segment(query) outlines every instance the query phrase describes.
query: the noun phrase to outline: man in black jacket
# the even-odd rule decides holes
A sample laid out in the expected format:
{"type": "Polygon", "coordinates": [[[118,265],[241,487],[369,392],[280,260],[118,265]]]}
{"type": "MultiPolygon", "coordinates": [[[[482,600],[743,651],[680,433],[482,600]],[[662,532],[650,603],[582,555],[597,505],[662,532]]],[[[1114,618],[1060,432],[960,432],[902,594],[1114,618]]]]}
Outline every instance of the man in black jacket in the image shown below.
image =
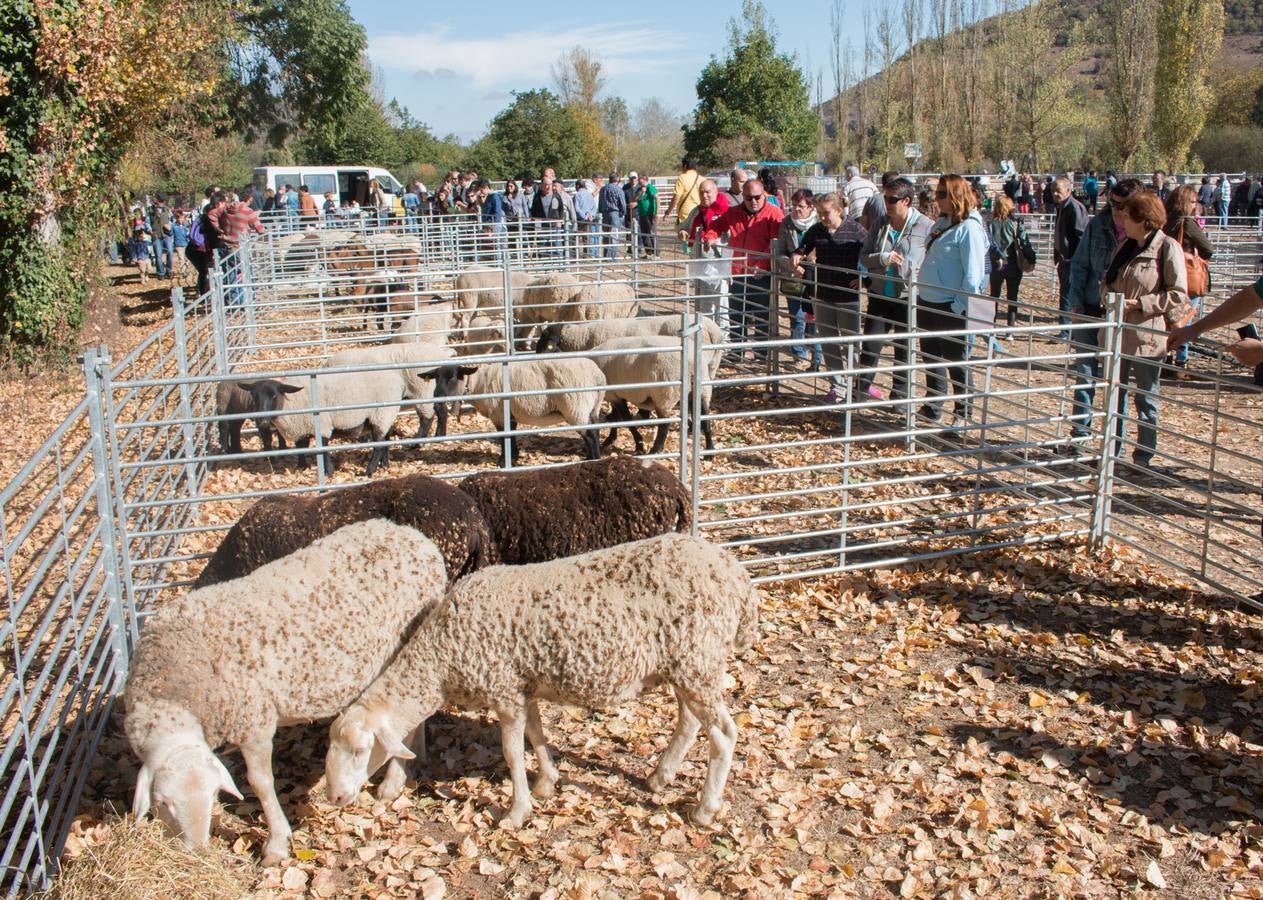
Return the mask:
{"type": "MultiPolygon", "coordinates": [[[[1063,327],[1069,324],[1069,301],[1068,296],[1070,281],[1069,276],[1070,262],[1086,229],[1088,216],[1083,204],[1073,197],[1071,185],[1067,178],[1061,177],[1054,182],[1052,190],[1056,213],[1053,240],[1053,253],[1057,268],[1059,303],[1059,321],[1063,327]]],[[[1062,340],[1070,339],[1069,331],[1062,331],[1060,336],[1062,340]]]]}

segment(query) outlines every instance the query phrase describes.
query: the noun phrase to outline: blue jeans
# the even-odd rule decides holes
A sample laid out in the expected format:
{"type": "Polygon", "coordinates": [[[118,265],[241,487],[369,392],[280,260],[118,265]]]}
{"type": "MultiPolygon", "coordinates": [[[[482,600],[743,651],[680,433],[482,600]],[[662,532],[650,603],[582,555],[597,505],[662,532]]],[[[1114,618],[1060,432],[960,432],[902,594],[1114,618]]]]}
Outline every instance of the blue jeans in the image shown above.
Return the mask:
{"type": "Polygon", "coordinates": [[[600,239],[599,235],[600,227],[599,222],[582,220],[577,223],[577,230],[579,234],[577,245],[577,255],[583,256],[586,247],[586,255],[595,258],[599,256],[600,250],[600,239]]]}
{"type": "MultiPolygon", "coordinates": [[[[807,336],[816,336],[818,332],[814,314],[809,318],[808,313],[812,308],[811,302],[801,297],[787,295],[788,312],[791,320],[791,337],[800,340],[807,336]]],[[[817,343],[813,345],[811,357],[816,364],[822,364],[823,360],[822,344],[817,343]]],[[[807,347],[800,343],[794,345],[792,349],[794,355],[800,359],[808,359],[809,355],[807,347]]]]}
{"type": "MultiPolygon", "coordinates": [[[[767,340],[769,332],[770,285],[770,274],[746,275],[733,281],[730,296],[730,340],[736,344],[752,340],[767,340]]],[[[756,351],[761,355],[766,356],[766,348],[756,351]]]]}
{"type": "Polygon", "coordinates": [[[1159,409],[1158,391],[1160,382],[1161,358],[1149,359],[1124,358],[1120,362],[1119,384],[1123,388],[1119,395],[1117,428],[1118,442],[1116,453],[1121,455],[1125,430],[1127,399],[1130,395],[1134,401],[1137,423],[1137,438],[1132,457],[1137,462],[1144,463],[1150,461],[1156,452],[1159,409]]]}
{"type": "Polygon", "coordinates": [[[173,237],[169,235],[155,237],[153,243],[153,250],[156,261],[156,273],[159,278],[167,277],[171,273],[174,253],[173,237]]]}
{"type": "Polygon", "coordinates": [[[620,238],[618,234],[624,227],[624,221],[622,215],[617,212],[606,212],[601,214],[603,229],[606,233],[604,243],[605,247],[604,254],[606,258],[618,258],[618,242],[620,238]]]}
{"type": "Polygon", "coordinates": [[[1069,285],[1070,261],[1064,259],[1056,263],[1058,286],[1059,310],[1059,325],[1066,326],[1070,323],[1069,314],[1070,310],[1068,297],[1069,285]]]}
{"type": "Polygon", "coordinates": [[[1219,200],[1216,205],[1216,210],[1221,226],[1226,228],[1228,223],[1228,211],[1229,205],[1227,200],[1219,200]]]}
{"type": "MultiPolygon", "coordinates": [[[[1188,362],[1190,344],[1186,343],[1179,346],[1174,355],[1175,363],[1182,365],[1188,362]]],[[[1189,300],[1194,313],[1194,318],[1200,317],[1202,311],[1204,299],[1203,297],[1190,297],[1189,300]]]]}
{"type": "MultiPolygon", "coordinates": [[[[1091,421],[1096,383],[1099,381],[1101,369],[1099,356],[1074,359],[1073,364],[1076,377],[1076,386],[1073,393],[1073,413],[1071,417],[1071,437],[1087,437],[1091,430],[1091,421]]],[[[1100,331],[1086,330],[1076,330],[1073,334],[1076,345],[1071,348],[1076,352],[1085,352],[1100,348],[1100,331]]]]}

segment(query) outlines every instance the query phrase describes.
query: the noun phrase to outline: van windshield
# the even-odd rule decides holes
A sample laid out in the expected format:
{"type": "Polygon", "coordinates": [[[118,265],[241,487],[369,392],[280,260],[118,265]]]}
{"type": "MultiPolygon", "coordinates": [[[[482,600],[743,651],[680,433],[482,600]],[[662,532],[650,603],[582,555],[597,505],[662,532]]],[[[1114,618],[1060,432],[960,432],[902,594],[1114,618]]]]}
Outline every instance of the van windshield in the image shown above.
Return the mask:
{"type": "Polygon", "coordinates": [[[403,192],[402,186],[395,180],[391,174],[387,173],[382,173],[378,178],[379,183],[384,190],[390,193],[398,195],[403,192]]]}

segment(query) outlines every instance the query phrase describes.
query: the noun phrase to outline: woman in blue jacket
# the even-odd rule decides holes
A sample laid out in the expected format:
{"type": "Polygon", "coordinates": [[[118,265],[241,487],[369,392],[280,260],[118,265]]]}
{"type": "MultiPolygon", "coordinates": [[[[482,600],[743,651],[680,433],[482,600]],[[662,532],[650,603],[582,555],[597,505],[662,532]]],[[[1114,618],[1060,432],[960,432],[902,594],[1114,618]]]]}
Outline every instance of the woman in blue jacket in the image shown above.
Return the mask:
{"type": "MultiPolygon", "coordinates": [[[[986,259],[989,246],[988,231],[976,209],[973,189],[962,176],[951,174],[940,179],[936,194],[937,205],[942,215],[931,231],[919,279],[917,322],[923,363],[947,363],[953,392],[958,395],[954,409],[959,420],[970,416],[969,383],[966,368],[963,364],[967,345],[964,334],[944,335],[939,333],[965,330],[969,295],[984,295],[987,286],[986,259]]],[[[919,415],[933,422],[938,420],[945,389],[944,366],[925,369],[927,401],[919,410],[919,415]]]]}

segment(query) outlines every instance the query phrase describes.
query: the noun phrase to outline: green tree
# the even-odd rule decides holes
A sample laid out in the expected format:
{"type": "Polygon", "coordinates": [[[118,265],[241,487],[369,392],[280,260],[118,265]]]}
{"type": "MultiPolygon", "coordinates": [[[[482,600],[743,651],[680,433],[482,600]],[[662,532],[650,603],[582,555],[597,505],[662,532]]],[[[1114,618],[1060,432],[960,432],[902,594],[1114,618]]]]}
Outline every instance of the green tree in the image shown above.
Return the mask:
{"type": "Polygon", "coordinates": [[[775,29],[764,6],[757,0],[744,0],[741,20],[730,21],[728,53],[723,59],[711,58],[697,81],[698,102],[693,115],[693,123],[684,129],[685,149],[705,166],[713,166],[732,161],[719,159],[716,145],[723,139],[749,142],[754,148],[778,147],[781,153],[791,158],[814,159],[818,136],[817,114],[811,109],[809,87],[795,56],[777,52],[775,29]]]}
{"type": "Polygon", "coordinates": [[[380,123],[372,121],[374,101],[369,92],[371,75],[364,56],[368,44],[364,28],[354,21],[345,0],[249,0],[237,17],[242,37],[226,51],[231,78],[226,110],[247,140],[262,138],[275,147],[297,137],[303,147],[300,156],[308,161],[325,163],[343,161],[336,155],[364,140],[348,132],[366,125],[380,131],[380,123]]]}
{"type": "Polygon", "coordinates": [[[1106,70],[1106,95],[1115,161],[1128,170],[1149,134],[1154,106],[1154,59],[1156,51],[1156,21],[1158,0],[1103,0],[1101,7],[1102,36],[1109,57],[1106,70]]]}
{"type": "Polygon", "coordinates": [[[578,173],[584,165],[585,144],[582,125],[571,110],[564,106],[547,88],[514,93],[514,102],[493,119],[487,135],[471,148],[465,164],[490,177],[528,173],[537,174],[545,167],[552,166],[560,173],[578,173]]]}
{"type": "Polygon", "coordinates": [[[1211,62],[1221,47],[1224,29],[1224,0],[1161,0],[1158,21],[1158,57],[1155,78],[1155,96],[1153,130],[1157,150],[1170,170],[1184,167],[1190,149],[1205,124],[1214,95],[1208,79],[1211,62]]]}

